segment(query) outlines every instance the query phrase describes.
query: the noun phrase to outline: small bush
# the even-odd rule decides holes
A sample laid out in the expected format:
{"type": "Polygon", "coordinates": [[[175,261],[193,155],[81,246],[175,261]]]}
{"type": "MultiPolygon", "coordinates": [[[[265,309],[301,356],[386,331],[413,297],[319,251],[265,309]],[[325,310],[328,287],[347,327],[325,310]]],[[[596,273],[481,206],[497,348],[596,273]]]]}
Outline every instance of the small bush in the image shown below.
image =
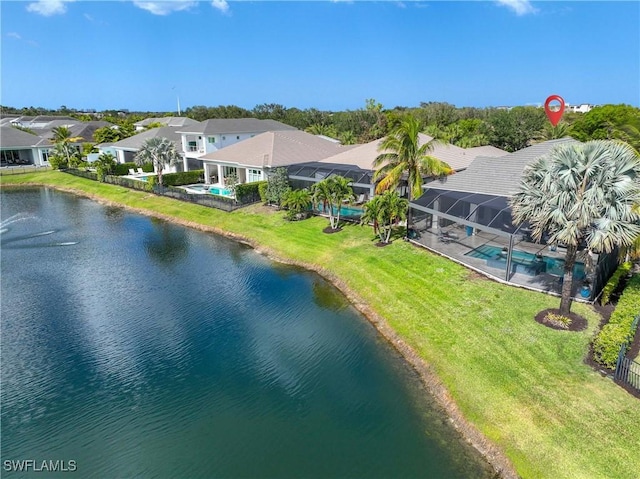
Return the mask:
{"type": "Polygon", "coordinates": [[[568,329],[572,322],[570,318],[559,314],[551,313],[547,313],[544,319],[548,323],[553,325],[564,329],[568,329]]]}
{"type": "Polygon", "coordinates": [[[615,310],[612,314],[609,323],[605,325],[594,339],[593,344],[594,359],[599,363],[610,368],[614,368],[622,344],[633,339],[634,332],[631,328],[634,319],[640,312],[640,275],[635,275],[628,283],[620,298],[615,310]]]}
{"type": "Polygon", "coordinates": [[[602,305],[609,303],[610,298],[611,294],[615,291],[619,284],[622,278],[626,276],[630,271],[632,266],[632,262],[627,262],[622,264],[618,267],[605,286],[602,293],[601,300],[602,305]]]}

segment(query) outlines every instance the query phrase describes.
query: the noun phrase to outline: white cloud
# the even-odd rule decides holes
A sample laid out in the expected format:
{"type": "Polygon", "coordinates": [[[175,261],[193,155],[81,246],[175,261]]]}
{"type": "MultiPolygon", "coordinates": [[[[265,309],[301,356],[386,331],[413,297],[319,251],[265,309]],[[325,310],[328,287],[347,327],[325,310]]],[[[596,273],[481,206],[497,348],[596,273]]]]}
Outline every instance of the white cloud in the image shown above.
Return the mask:
{"type": "Polygon", "coordinates": [[[66,4],[67,3],[75,1],[76,0],[38,0],[38,1],[30,3],[26,6],[27,11],[45,16],[50,16],[65,13],[67,9],[66,4]]]}
{"type": "Polygon", "coordinates": [[[18,33],[14,32],[8,32],[6,35],[9,37],[14,38],[20,40],[22,38],[18,33]]]}
{"type": "Polygon", "coordinates": [[[538,10],[534,7],[529,0],[497,0],[497,3],[502,6],[509,8],[515,12],[517,16],[522,16],[528,14],[537,13],[538,10]]]}
{"type": "Polygon", "coordinates": [[[133,2],[135,6],[148,11],[153,14],[158,15],[167,15],[174,12],[187,10],[197,5],[198,1],[186,0],[156,1],[148,1],[134,0],[133,2]]]}
{"type": "Polygon", "coordinates": [[[88,21],[93,22],[95,21],[93,17],[90,15],[86,13],[83,14],[83,15],[88,21]]]}
{"type": "Polygon", "coordinates": [[[212,0],[211,5],[215,8],[219,10],[224,13],[227,13],[229,10],[229,6],[227,1],[225,0],[212,0]]]}

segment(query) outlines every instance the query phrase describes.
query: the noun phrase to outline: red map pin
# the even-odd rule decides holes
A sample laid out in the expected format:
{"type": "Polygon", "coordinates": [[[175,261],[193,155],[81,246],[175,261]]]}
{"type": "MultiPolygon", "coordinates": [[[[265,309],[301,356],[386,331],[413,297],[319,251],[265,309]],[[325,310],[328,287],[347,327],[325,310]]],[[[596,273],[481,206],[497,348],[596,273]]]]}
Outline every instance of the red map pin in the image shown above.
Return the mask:
{"type": "Polygon", "coordinates": [[[554,127],[556,127],[560,120],[564,112],[565,107],[565,103],[562,97],[558,95],[550,95],[546,100],[544,106],[545,112],[549,120],[554,127]],[[549,106],[552,101],[557,101],[561,104],[557,111],[551,110],[549,106]]]}

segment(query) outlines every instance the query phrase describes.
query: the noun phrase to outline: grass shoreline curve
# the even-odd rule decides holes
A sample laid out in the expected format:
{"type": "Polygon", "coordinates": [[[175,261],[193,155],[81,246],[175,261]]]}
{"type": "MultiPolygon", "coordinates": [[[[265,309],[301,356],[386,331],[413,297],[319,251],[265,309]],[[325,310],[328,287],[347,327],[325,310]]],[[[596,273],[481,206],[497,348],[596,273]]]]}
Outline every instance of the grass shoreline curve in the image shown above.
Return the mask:
{"type": "Polygon", "coordinates": [[[588,319],[588,328],[578,333],[548,329],[532,319],[538,311],[557,306],[557,298],[496,283],[480,277],[457,264],[399,240],[390,247],[377,249],[370,229],[350,225],[334,236],[321,234],[327,220],[314,218],[300,222],[286,222],[280,214],[255,205],[228,213],[51,171],[0,177],[0,186],[44,185],[68,191],[244,241],[275,259],[315,270],[334,283],[408,359],[449,414],[456,426],[485,456],[504,477],[543,478],[636,478],[640,465],[640,402],[583,362],[600,319],[590,306],[575,304],[575,311],[588,319]]]}

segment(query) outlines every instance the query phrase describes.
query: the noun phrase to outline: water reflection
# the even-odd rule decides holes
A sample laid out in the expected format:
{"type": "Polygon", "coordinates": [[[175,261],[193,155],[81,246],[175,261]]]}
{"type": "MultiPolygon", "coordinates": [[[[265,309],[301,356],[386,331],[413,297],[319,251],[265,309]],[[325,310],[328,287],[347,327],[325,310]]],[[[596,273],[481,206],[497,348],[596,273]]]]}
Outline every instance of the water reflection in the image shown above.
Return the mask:
{"type": "Polygon", "coordinates": [[[150,258],[160,265],[169,265],[177,263],[187,255],[189,247],[188,240],[185,229],[177,227],[159,219],[151,218],[150,220],[153,226],[153,229],[148,229],[145,233],[144,247],[150,258]]]}

